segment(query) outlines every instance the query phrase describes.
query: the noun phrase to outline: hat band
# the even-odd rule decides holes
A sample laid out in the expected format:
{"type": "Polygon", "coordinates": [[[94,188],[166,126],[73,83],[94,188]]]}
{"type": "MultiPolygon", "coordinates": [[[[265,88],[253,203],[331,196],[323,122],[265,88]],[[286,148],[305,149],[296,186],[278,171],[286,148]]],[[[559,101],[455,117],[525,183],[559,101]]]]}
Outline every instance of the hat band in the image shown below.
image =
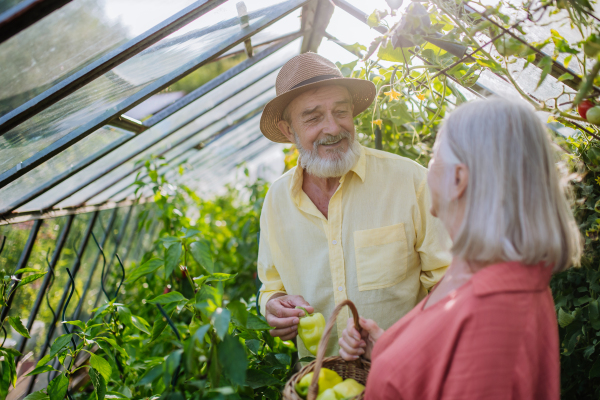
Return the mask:
{"type": "Polygon", "coordinates": [[[329,79],[341,78],[340,76],[336,75],[320,75],[308,79],[301,82],[294,86],[290,89],[288,90],[292,90],[305,85],[329,79]]]}

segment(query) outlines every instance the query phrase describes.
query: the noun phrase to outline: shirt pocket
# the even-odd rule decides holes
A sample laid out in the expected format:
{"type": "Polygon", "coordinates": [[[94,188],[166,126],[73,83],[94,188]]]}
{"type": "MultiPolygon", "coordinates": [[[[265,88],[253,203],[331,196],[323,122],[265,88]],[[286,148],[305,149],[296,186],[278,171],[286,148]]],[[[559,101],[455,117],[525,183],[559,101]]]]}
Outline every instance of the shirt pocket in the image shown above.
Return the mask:
{"type": "Polygon", "coordinates": [[[407,274],[407,241],[403,223],[379,228],[354,232],[354,239],[358,287],[359,291],[375,290],[392,286],[404,280],[407,274]]]}

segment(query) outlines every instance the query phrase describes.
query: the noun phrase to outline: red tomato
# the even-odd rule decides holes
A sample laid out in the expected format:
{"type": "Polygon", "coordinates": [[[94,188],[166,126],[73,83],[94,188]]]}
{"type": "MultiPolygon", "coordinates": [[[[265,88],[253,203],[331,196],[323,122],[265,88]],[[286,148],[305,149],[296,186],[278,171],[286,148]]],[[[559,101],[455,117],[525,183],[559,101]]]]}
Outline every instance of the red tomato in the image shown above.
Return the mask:
{"type": "Polygon", "coordinates": [[[582,118],[586,119],[587,111],[591,108],[595,106],[590,100],[583,100],[578,106],[578,112],[582,118]]]}

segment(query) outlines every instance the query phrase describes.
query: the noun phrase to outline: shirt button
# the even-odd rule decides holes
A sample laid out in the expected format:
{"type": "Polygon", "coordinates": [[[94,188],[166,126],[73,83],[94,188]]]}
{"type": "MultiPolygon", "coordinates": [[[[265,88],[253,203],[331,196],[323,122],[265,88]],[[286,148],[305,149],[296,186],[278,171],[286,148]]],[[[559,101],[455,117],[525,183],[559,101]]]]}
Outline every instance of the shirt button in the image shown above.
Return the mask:
{"type": "Polygon", "coordinates": [[[338,289],[339,291],[343,291],[343,287],[341,286],[339,286],[338,289]]]}
{"type": "Polygon", "coordinates": [[[336,245],[338,243],[336,242],[338,241],[334,240],[332,241],[333,245],[336,245]]]}

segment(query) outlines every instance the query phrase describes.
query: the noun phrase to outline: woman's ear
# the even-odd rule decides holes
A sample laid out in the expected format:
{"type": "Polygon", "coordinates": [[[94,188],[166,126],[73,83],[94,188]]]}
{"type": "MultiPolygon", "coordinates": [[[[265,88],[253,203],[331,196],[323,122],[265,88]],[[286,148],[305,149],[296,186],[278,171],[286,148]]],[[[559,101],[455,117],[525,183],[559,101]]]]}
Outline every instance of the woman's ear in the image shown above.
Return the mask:
{"type": "Polygon", "coordinates": [[[460,199],[466,192],[468,186],[469,176],[469,171],[468,167],[464,164],[460,163],[461,164],[456,164],[455,169],[455,198],[460,199]]]}

